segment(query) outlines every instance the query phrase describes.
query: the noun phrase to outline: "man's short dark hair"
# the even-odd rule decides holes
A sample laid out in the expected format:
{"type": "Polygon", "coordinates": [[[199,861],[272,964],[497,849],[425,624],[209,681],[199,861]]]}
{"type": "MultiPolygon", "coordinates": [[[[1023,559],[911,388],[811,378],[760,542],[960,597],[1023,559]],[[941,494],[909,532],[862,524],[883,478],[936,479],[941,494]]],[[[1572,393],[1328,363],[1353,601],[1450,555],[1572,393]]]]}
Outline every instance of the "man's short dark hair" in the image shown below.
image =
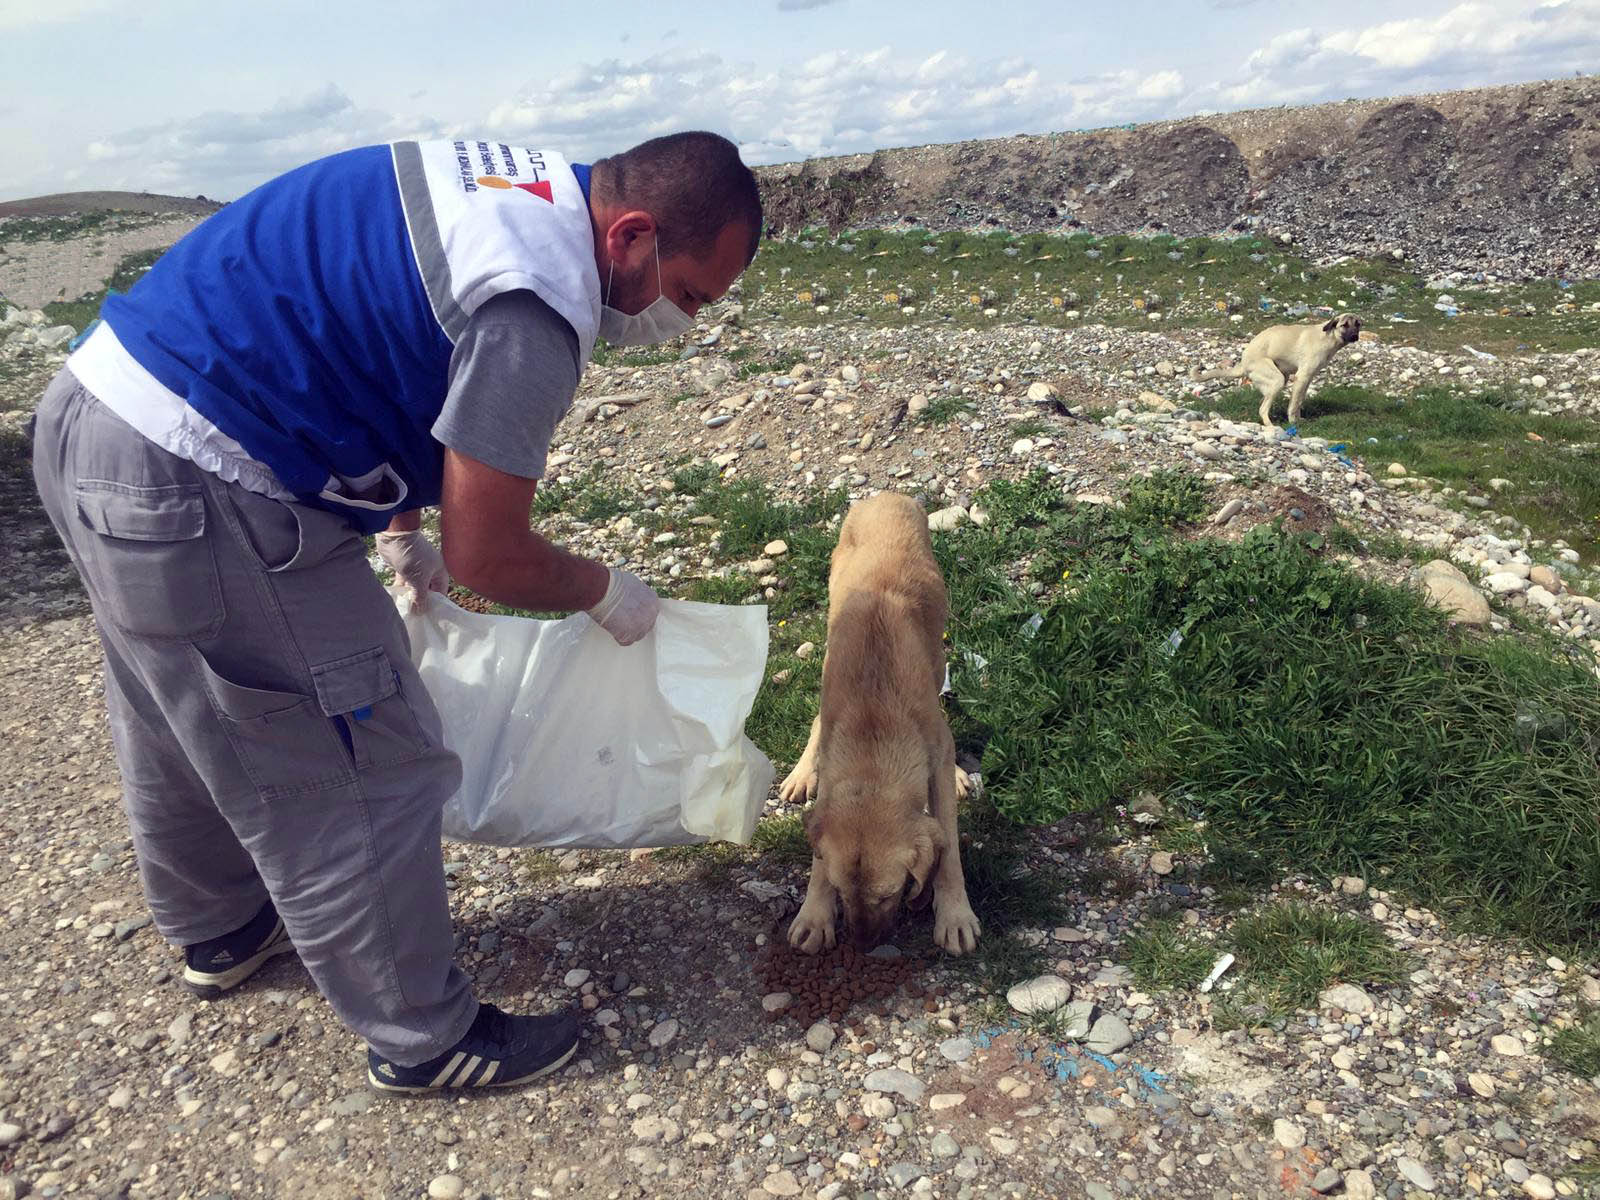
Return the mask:
{"type": "Polygon", "coordinates": [[[711,132],[689,131],[651,139],[620,154],[600,159],[593,164],[594,177],[603,200],[649,211],[658,221],[659,250],[663,257],[682,252],[710,254],[724,228],[737,223],[748,231],[747,265],[755,257],[764,224],[759,189],[752,171],[741,161],[737,147],[730,140],[711,132]]]}

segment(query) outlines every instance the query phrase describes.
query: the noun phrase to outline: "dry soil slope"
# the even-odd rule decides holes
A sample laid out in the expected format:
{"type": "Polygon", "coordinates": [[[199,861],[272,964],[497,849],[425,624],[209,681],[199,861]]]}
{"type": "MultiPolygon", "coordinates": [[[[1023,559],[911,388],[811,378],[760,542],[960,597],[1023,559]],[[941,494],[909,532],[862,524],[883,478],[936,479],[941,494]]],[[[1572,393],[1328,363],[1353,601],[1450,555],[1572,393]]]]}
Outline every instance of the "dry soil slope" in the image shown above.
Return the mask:
{"type": "Polygon", "coordinates": [[[1591,77],[1425,95],[1240,112],[1138,126],[906,148],[764,168],[761,173],[771,223],[782,230],[817,223],[835,228],[912,221],[940,229],[995,225],[1022,232],[1082,228],[1100,234],[1164,230],[1186,236],[1255,228],[1288,233],[1318,252],[1371,252],[1401,246],[1424,264],[1522,273],[1591,275],[1600,272],[1600,78],[1591,77]]]}
{"type": "Polygon", "coordinates": [[[154,214],[208,215],[220,208],[221,204],[201,196],[190,198],[147,193],[116,191],[86,191],[54,194],[11,201],[0,202],[0,218],[19,217],[57,217],[104,211],[154,214]]]}

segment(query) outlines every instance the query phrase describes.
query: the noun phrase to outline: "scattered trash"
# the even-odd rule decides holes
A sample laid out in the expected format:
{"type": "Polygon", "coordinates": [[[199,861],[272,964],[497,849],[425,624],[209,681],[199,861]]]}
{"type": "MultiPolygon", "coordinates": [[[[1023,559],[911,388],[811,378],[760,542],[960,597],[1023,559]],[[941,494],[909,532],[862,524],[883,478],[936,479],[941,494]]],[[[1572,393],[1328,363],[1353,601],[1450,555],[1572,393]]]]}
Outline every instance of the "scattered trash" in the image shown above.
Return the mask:
{"type": "Polygon", "coordinates": [[[1395,313],[1390,315],[1388,319],[1398,323],[1420,323],[1418,319],[1410,319],[1399,313],[1395,313]]]}
{"type": "Polygon", "coordinates": [[[1235,956],[1230,953],[1225,953],[1219,957],[1208,975],[1198,986],[1199,993],[1209,993],[1221,977],[1235,963],[1235,956]]]}
{"type": "Polygon", "coordinates": [[[1160,645],[1159,652],[1165,657],[1172,658],[1185,639],[1181,630],[1174,629],[1160,645]]]}
{"type": "Polygon", "coordinates": [[[1035,613],[1023,624],[1023,631],[1027,637],[1034,637],[1043,624],[1043,618],[1041,614],[1035,613]]]}
{"type": "Polygon", "coordinates": [[[1491,353],[1478,350],[1468,345],[1463,345],[1462,349],[1480,360],[1491,361],[1498,361],[1498,357],[1491,353]]]}

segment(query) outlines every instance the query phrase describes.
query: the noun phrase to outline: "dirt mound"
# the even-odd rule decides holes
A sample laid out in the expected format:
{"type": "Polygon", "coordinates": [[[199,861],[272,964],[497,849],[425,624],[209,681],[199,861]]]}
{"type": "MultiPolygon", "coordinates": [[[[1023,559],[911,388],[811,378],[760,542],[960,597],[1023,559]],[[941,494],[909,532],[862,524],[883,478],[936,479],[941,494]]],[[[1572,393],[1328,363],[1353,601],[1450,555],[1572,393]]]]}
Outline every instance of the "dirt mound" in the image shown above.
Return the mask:
{"type": "Polygon", "coordinates": [[[190,198],[146,193],[107,191],[86,191],[50,195],[0,202],[0,219],[12,217],[56,217],[108,211],[149,214],[210,215],[223,205],[202,196],[190,198]]]}
{"type": "Polygon", "coordinates": [[[770,223],[779,230],[915,223],[937,229],[1001,227],[1021,232],[1085,229],[1098,234],[1166,231],[1185,236],[1283,232],[1317,254],[1372,254],[1403,246],[1410,259],[1429,268],[1486,270],[1515,276],[1600,273],[1600,78],[1579,78],[1422,96],[1240,112],[1136,127],[906,148],[760,169],[770,223]]]}

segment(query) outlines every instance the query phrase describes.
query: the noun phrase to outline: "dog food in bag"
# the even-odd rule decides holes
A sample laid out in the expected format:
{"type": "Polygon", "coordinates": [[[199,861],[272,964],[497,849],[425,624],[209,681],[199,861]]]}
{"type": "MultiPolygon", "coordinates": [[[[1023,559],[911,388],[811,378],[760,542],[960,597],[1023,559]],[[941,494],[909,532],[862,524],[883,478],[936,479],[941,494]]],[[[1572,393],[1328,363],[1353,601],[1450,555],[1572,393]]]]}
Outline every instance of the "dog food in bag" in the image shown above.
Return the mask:
{"type": "Polygon", "coordinates": [[[462,760],[463,783],[442,814],[444,836],[463,841],[513,847],[644,848],[718,840],[748,844],[766,800],[775,770],[742,730],[763,678],[769,639],[764,606],[724,606],[664,599],[654,631],[631,647],[621,647],[584,613],[553,621],[471,613],[434,593],[420,614],[399,598],[414,660],[442,718],[446,743],[462,760]]]}

